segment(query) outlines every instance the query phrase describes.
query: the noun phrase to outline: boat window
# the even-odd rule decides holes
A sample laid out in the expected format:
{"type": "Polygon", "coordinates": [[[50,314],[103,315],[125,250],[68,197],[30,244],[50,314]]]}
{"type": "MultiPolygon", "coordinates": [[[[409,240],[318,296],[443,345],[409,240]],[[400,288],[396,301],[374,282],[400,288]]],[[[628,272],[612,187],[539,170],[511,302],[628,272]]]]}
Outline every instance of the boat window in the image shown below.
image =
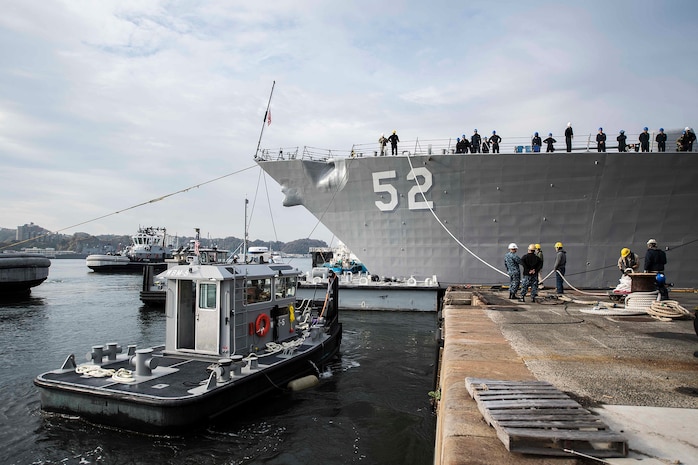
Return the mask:
{"type": "Polygon", "coordinates": [[[266,278],[264,279],[247,279],[245,282],[245,287],[246,303],[249,304],[269,301],[271,296],[271,278],[266,278]]]}
{"type": "Polygon", "coordinates": [[[216,298],[216,283],[201,283],[199,289],[199,308],[204,309],[209,309],[216,308],[217,299],[216,298]]]}
{"type": "Polygon", "coordinates": [[[288,297],[295,296],[296,292],[297,279],[294,275],[294,277],[282,277],[277,279],[276,284],[276,298],[284,298],[288,297]]]}

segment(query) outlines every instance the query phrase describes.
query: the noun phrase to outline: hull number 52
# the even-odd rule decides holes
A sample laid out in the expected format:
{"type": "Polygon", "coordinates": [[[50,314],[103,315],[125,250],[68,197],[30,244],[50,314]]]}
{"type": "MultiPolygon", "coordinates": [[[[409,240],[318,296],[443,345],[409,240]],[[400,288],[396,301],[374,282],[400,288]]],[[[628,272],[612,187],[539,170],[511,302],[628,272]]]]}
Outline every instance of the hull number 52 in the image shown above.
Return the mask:
{"type": "MultiPolygon", "coordinates": [[[[406,177],[406,180],[414,183],[407,193],[408,205],[408,210],[421,210],[433,208],[433,201],[426,199],[426,195],[433,186],[432,173],[424,167],[419,167],[410,171],[406,177]]],[[[382,211],[394,211],[398,206],[400,194],[392,181],[397,179],[397,175],[395,169],[390,171],[376,172],[372,173],[374,193],[387,195],[387,199],[374,201],[377,208],[382,211]]]]}

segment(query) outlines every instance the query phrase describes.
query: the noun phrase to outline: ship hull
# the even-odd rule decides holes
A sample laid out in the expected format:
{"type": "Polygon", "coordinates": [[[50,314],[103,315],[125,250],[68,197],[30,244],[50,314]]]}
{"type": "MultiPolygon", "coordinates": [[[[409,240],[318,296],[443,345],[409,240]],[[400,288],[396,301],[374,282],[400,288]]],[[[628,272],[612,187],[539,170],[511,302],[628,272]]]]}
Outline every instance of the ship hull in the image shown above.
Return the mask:
{"type": "MultiPolygon", "coordinates": [[[[517,242],[522,254],[529,243],[541,243],[545,255],[544,274],[551,271],[555,256],[554,243],[562,242],[567,253],[566,277],[572,286],[583,288],[614,288],[621,274],[616,265],[621,248],[628,247],[643,258],[647,240],[654,237],[667,254],[666,278],[678,287],[696,288],[698,281],[698,217],[693,209],[698,199],[698,183],[694,182],[698,167],[698,153],[595,153],[426,155],[315,160],[257,160],[261,167],[282,186],[285,206],[303,205],[356,254],[372,273],[387,276],[437,277],[442,286],[453,284],[508,284],[503,261],[509,242],[517,242]]],[[[545,285],[554,286],[554,276],[550,276],[545,285]]]]}

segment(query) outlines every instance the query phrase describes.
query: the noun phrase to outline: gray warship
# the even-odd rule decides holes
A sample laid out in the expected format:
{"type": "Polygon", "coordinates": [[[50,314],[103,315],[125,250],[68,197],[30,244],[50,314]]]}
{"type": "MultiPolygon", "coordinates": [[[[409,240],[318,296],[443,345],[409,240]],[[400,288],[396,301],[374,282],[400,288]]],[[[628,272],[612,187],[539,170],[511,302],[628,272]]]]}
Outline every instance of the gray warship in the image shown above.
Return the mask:
{"type": "MultiPolygon", "coordinates": [[[[695,206],[698,202],[698,153],[674,151],[679,131],[667,131],[669,152],[657,152],[653,142],[650,152],[619,151],[609,143],[608,152],[598,152],[591,136],[576,137],[571,153],[564,150],[564,137],[552,153],[534,153],[530,148],[530,138],[502,140],[500,153],[455,153],[454,140],[403,141],[397,156],[381,155],[377,144],[357,145],[346,151],[290,148],[258,150],[254,158],[262,169],[281,185],[285,206],[303,206],[355,253],[372,272],[382,276],[436,277],[442,286],[453,284],[494,285],[509,283],[502,264],[509,242],[518,242],[523,249],[530,243],[540,243],[545,253],[544,274],[552,271],[556,242],[562,242],[567,254],[566,279],[573,287],[591,289],[614,288],[620,276],[617,262],[621,248],[628,247],[644,258],[647,240],[653,237],[667,254],[666,278],[677,287],[696,288],[698,281],[698,219],[695,206]]],[[[545,285],[554,286],[554,276],[550,276],[545,285]]]]}

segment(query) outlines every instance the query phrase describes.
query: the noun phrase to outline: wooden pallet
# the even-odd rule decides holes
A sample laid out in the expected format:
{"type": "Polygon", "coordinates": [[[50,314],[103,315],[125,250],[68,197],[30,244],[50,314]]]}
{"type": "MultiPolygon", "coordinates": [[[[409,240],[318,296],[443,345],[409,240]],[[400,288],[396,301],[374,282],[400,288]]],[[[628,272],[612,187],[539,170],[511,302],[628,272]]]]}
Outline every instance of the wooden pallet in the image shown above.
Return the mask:
{"type": "Polygon", "coordinates": [[[597,417],[584,408],[578,403],[549,383],[541,381],[509,381],[473,378],[465,378],[466,389],[477,403],[479,410],[489,425],[495,428],[497,435],[509,451],[528,454],[569,456],[565,449],[597,457],[625,457],[627,453],[627,440],[621,435],[612,431],[597,417]]]}

